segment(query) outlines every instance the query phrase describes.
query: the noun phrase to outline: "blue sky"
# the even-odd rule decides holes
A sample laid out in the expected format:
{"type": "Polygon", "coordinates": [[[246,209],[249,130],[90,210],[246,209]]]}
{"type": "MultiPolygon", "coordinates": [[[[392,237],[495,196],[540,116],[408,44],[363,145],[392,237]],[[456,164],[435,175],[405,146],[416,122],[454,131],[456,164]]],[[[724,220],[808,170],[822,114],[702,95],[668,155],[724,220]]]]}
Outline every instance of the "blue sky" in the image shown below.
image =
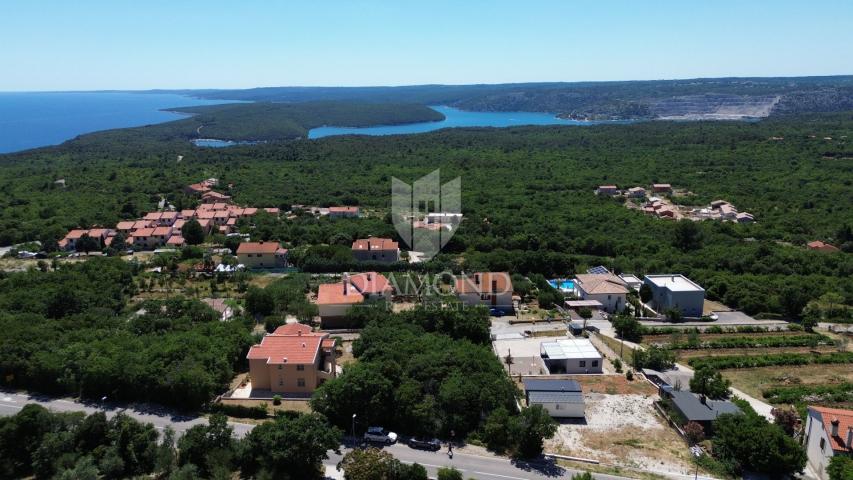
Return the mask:
{"type": "Polygon", "coordinates": [[[238,88],[291,85],[391,85],[437,83],[455,84],[545,81],[619,80],[737,76],[783,76],[853,74],[853,1],[688,1],[571,1],[430,0],[426,1],[342,1],[326,0],[275,2],[247,1],[28,1],[8,0],[0,11],[0,91],[184,88],[238,88]]]}

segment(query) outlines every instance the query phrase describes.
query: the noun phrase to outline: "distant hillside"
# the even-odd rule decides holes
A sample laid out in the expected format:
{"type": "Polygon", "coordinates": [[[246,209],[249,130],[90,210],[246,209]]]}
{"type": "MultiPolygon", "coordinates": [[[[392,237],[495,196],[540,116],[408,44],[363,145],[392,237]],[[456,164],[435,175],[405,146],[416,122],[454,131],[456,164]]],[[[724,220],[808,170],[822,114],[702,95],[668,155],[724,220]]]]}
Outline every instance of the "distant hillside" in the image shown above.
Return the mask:
{"type": "Polygon", "coordinates": [[[425,105],[447,105],[474,111],[528,111],[551,112],[564,117],[587,119],[732,119],[783,114],[842,111],[853,109],[853,76],[827,77],[753,78],[729,78],[615,82],[537,83],[479,85],[426,85],[391,87],[271,87],[240,90],[185,90],[174,92],[212,99],[297,103],[315,101],[354,101],[372,103],[415,103],[425,105]]]}
{"type": "Polygon", "coordinates": [[[81,136],[70,142],[78,146],[87,145],[107,137],[111,137],[124,143],[133,142],[188,140],[199,138],[211,138],[238,141],[280,141],[306,137],[310,129],[326,125],[353,127],[400,124],[443,120],[445,115],[423,105],[414,104],[347,102],[318,101],[293,104],[264,102],[244,103],[174,108],[173,111],[190,114],[187,118],[165,123],[135,128],[114,130],[81,136]]]}

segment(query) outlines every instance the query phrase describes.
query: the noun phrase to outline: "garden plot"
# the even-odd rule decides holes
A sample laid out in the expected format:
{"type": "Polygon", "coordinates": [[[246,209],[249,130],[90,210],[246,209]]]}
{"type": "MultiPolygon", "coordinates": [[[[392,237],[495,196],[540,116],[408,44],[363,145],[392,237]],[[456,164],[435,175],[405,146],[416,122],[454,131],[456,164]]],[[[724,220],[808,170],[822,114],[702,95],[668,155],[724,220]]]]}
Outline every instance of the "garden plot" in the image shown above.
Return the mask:
{"type": "Polygon", "coordinates": [[[656,412],[653,405],[654,396],[633,394],[613,395],[588,392],[585,396],[587,417],[579,422],[561,424],[556,435],[546,443],[546,451],[578,457],[598,460],[603,463],[652,471],[686,475],[694,472],[687,446],[656,412]]]}

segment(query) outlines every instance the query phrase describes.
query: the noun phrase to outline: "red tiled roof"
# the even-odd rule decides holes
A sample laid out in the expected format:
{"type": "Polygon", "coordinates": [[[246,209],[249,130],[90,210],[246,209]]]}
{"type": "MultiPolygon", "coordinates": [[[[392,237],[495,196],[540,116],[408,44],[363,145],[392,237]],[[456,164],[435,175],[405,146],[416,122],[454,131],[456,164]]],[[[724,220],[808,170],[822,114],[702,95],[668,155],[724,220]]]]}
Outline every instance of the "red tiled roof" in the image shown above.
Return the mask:
{"type": "Polygon", "coordinates": [[[202,197],[208,199],[206,198],[223,199],[230,199],[231,197],[227,195],[217,192],[213,191],[209,191],[204,193],[202,197]]]}
{"type": "Polygon", "coordinates": [[[627,284],[619,277],[613,274],[577,274],[575,279],[581,289],[588,294],[628,294],[627,284]]]}
{"type": "Polygon", "coordinates": [[[141,228],[131,233],[131,237],[148,237],[152,235],[155,230],[154,228],[141,228]]]}
{"type": "Polygon", "coordinates": [[[214,217],[215,213],[214,211],[210,210],[197,210],[197,215],[199,219],[210,219],[214,217]]]}
{"type": "Polygon", "coordinates": [[[64,238],[65,239],[78,239],[82,237],[84,235],[88,235],[89,231],[90,230],[79,229],[75,229],[70,231],[69,231],[64,238]]]}
{"type": "Polygon", "coordinates": [[[330,213],[359,213],[359,207],[355,206],[333,206],[328,208],[330,213]]]}
{"type": "Polygon", "coordinates": [[[145,220],[150,220],[148,221],[155,220],[159,220],[161,217],[161,212],[148,212],[144,217],[145,220]]]}
{"type": "Polygon", "coordinates": [[[181,216],[186,219],[192,218],[195,214],[195,211],[190,209],[185,209],[187,210],[181,210],[181,216]]]}
{"type": "Polygon", "coordinates": [[[163,219],[172,219],[177,218],[178,214],[177,212],[172,211],[168,211],[166,212],[162,212],[160,218],[163,219]]]}
{"type": "Polygon", "coordinates": [[[496,282],[496,289],[494,293],[512,292],[512,286],[509,274],[505,272],[480,272],[469,275],[457,277],[455,283],[456,293],[492,293],[492,281],[496,282]]]}
{"type": "Polygon", "coordinates": [[[237,250],[237,254],[274,253],[280,248],[280,243],[273,241],[269,242],[246,242],[240,243],[237,250]]]}
{"type": "Polygon", "coordinates": [[[343,283],[323,284],[319,285],[317,305],[333,305],[363,303],[364,299],[363,295],[356,290],[353,286],[343,283]]]}
{"type": "Polygon", "coordinates": [[[268,364],[313,364],[316,360],[323,337],[318,335],[267,335],[262,339],[261,343],[250,348],[246,359],[266,359],[268,364]]]}
{"type": "Polygon", "coordinates": [[[398,250],[398,243],[392,240],[387,238],[370,237],[366,239],[358,239],[352,243],[352,250],[367,250],[371,251],[378,250],[398,250]]]}
{"type": "Polygon", "coordinates": [[[177,219],[173,225],[173,228],[179,230],[185,225],[186,221],[187,220],[182,219],[177,219]]]}
{"type": "Polygon", "coordinates": [[[268,213],[273,214],[278,214],[280,211],[280,209],[275,207],[265,207],[264,210],[265,211],[268,213]]]}
{"type": "Polygon", "coordinates": [[[90,237],[103,237],[107,235],[108,235],[111,230],[109,229],[90,229],[88,233],[90,237]]]}
{"type": "Polygon", "coordinates": [[[833,450],[838,451],[853,451],[853,445],[845,445],[846,441],[848,429],[853,428],[853,410],[849,410],[814,406],[809,406],[808,409],[819,413],[826,433],[829,438],[833,450]],[[838,436],[832,436],[832,423],[838,420],[838,436]]]}
{"type": "Polygon", "coordinates": [[[298,323],[291,323],[279,326],[271,335],[309,335],[307,334],[315,335],[324,336],[325,334],[317,332],[313,332],[310,326],[298,323]]]}
{"type": "Polygon", "coordinates": [[[363,294],[381,294],[392,288],[387,278],[384,276],[376,272],[366,272],[350,276],[349,281],[357,290],[363,294]]]}
{"type": "Polygon", "coordinates": [[[137,229],[148,228],[150,224],[148,221],[142,220],[141,220],[134,222],[133,229],[137,229]]]}
{"type": "Polygon", "coordinates": [[[133,221],[122,221],[117,223],[116,229],[121,230],[130,230],[134,228],[135,222],[133,221]]]}
{"type": "Polygon", "coordinates": [[[158,236],[167,236],[171,234],[172,227],[158,227],[153,230],[153,235],[158,236]]]}
{"type": "Polygon", "coordinates": [[[185,241],[183,237],[179,235],[173,235],[168,239],[167,244],[172,245],[182,245],[186,242],[185,241]]]}
{"type": "Polygon", "coordinates": [[[258,209],[253,207],[248,207],[243,209],[243,215],[249,216],[254,215],[256,214],[258,209]]]}

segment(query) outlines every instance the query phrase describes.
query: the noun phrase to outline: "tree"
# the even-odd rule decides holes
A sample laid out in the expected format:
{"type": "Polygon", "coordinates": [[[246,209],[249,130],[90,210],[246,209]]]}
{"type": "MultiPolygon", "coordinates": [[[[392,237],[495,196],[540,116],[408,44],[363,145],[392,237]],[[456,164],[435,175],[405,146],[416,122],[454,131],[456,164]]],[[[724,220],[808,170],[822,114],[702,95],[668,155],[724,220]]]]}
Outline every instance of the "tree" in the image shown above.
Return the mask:
{"type": "Polygon", "coordinates": [[[619,338],[633,342],[640,342],[642,338],[642,326],[639,321],[629,315],[621,315],[621,314],[612,319],[612,325],[619,338]]]}
{"type": "Polygon", "coordinates": [[[643,283],[640,288],[639,293],[640,299],[643,304],[647,303],[651,300],[653,296],[653,292],[651,288],[647,283],[643,283]]]}
{"type": "Polygon", "coordinates": [[[188,245],[198,245],[204,242],[205,236],[203,228],[196,219],[191,219],[185,223],[181,231],[183,237],[188,245]]]}
{"type": "Polygon", "coordinates": [[[574,474],[571,479],[572,480],[594,480],[594,478],[591,473],[587,472],[583,472],[583,473],[574,474]]]}
{"type": "Polygon", "coordinates": [[[271,314],[275,307],[275,302],[271,294],[266,289],[253,286],[248,289],[245,299],[246,310],[255,317],[262,317],[271,314]]]}
{"type": "Polygon", "coordinates": [[[723,414],[714,421],[714,435],[712,439],[712,447],[715,457],[730,468],[730,474],[739,474],[744,471],[749,471],[766,474],[774,478],[780,478],[802,472],[806,462],[806,453],[796,440],[789,436],[779,427],[770,423],[764,418],[752,412],[742,414],[723,414]]]}
{"type": "Polygon", "coordinates": [[[664,371],[670,369],[674,366],[675,357],[673,352],[665,348],[652,345],[644,349],[638,349],[633,352],[633,358],[634,368],[638,370],[645,368],[660,371],[664,371]]]}
{"type": "Polygon", "coordinates": [[[677,308],[669,308],[665,311],[665,315],[668,321],[675,323],[677,323],[681,321],[683,317],[681,310],[677,308]]]}
{"type": "Polygon", "coordinates": [[[702,244],[702,233],[697,223],[692,221],[678,221],[674,231],[674,236],[673,245],[677,248],[685,252],[701,248],[702,244]]]}
{"type": "Polygon", "coordinates": [[[776,407],[771,410],[771,413],[774,418],[774,423],[780,427],[788,435],[793,437],[796,432],[797,425],[799,424],[799,416],[796,411],[790,408],[784,408],[776,407]]]}
{"type": "Polygon", "coordinates": [[[831,459],[826,469],[827,473],[829,476],[829,480],[849,480],[853,479],[853,457],[840,455],[834,455],[831,459]]]}
{"type": "Polygon", "coordinates": [[[100,243],[96,238],[91,237],[87,234],[83,234],[77,241],[75,244],[75,249],[79,252],[83,252],[88,253],[95,250],[99,250],[101,247],[100,243]]]}
{"type": "Polygon", "coordinates": [[[261,424],[255,427],[241,443],[240,467],[243,474],[249,476],[267,475],[273,478],[300,479],[310,479],[321,478],[323,471],[322,461],[327,458],[327,451],[339,448],[342,434],[339,429],[328,424],[325,418],[317,414],[300,414],[295,417],[277,416],[274,421],[261,424]]]}
{"type": "Polygon", "coordinates": [[[691,421],[686,424],[683,428],[685,435],[687,440],[690,445],[697,445],[705,439],[705,434],[704,429],[701,424],[691,421]]]}
{"type": "Polygon", "coordinates": [[[453,467],[442,467],[438,469],[437,480],[463,480],[463,476],[461,472],[453,467]]]}
{"type": "Polygon", "coordinates": [[[210,476],[215,470],[219,469],[227,471],[231,471],[231,460],[234,454],[235,444],[232,435],[233,430],[227,423],[227,417],[221,413],[209,416],[208,425],[197,425],[187,430],[178,442],[179,454],[179,465],[193,464],[198,468],[201,475],[205,477],[210,476]]]}
{"type": "Polygon", "coordinates": [[[542,455],[544,439],[553,437],[557,430],[557,425],[545,409],[538,404],[528,408],[524,408],[515,420],[512,430],[517,444],[516,454],[523,458],[534,458],[542,455]]]}
{"type": "Polygon", "coordinates": [[[125,251],[128,247],[126,237],[123,233],[119,232],[114,236],[110,246],[113,250],[120,252],[125,251]]]}
{"type": "Polygon", "coordinates": [[[690,380],[690,390],[697,394],[704,395],[713,399],[723,399],[728,397],[730,393],[729,389],[731,382],[727,379],[723,377],[721,373],[709,366],[702,366],[695,370],[694,376],[690,380]]]}
{"type": "Polygon", "coordinates": [[[418,464],[407,465],[394,458],[390,453],[375,448],[355,449],[347,453],[337,467],[344,471],[344,479],[349,480],[427,480],[428,476],[425,468],[418,464]]]}
{"type": "Polygon", "coordinates": [[[483,427],[483,438],[488,449],[498,453],[502,453],[514,447],[513,442],[511,428],[511,418],[507,409],[500,407],[492,412],[487,419],[483,427]]]}

